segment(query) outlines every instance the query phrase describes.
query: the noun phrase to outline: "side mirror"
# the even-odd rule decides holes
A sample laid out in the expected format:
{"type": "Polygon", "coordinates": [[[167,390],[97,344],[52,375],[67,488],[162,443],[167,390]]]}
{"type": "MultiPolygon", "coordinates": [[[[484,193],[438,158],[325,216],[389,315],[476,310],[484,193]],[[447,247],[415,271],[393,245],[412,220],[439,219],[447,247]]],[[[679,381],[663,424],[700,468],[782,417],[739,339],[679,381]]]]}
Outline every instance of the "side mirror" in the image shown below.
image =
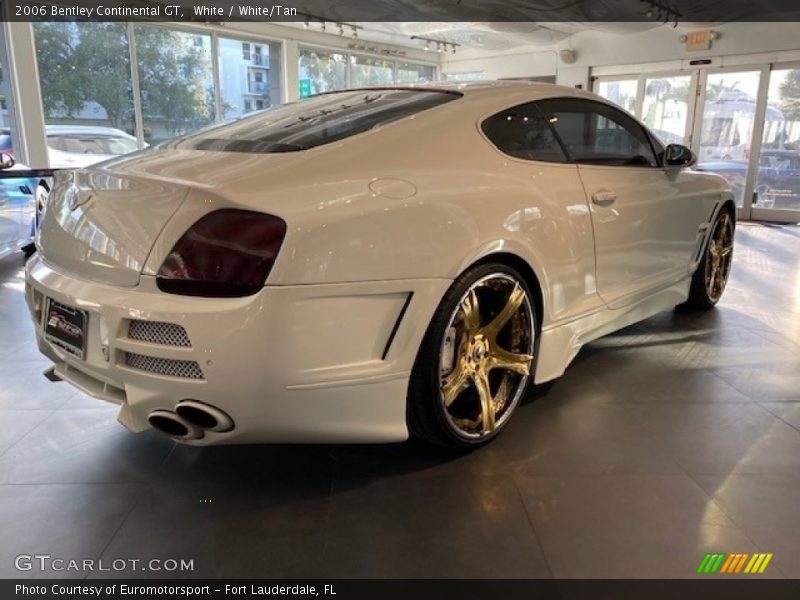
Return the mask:
{"type": "Polygon", "coordinates": [[[0,153],[0,170],[9,169],[15,165],[15,160],[11,155],[4,153],[0,153]]]}
{"type": "Polygon", "coordinates": [[[671,144],[666,147],[664,154],[664,165],[667,167],[674,167],[681,168],[691,166],[695,164],[697,160],[696,156],[688,147],[678,144],[671,144]]]}

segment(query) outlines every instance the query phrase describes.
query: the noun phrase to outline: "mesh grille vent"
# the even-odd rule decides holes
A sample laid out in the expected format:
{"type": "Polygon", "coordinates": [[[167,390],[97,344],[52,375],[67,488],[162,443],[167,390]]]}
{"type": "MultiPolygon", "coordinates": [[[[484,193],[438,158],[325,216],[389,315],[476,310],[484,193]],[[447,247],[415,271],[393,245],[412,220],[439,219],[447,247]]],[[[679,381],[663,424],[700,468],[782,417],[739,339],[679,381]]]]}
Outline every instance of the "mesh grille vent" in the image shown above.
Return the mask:
{"type": "Polygon", "coordinates": [[[157,321],[131,320],[129,324],[128,337],[134,340],[168,346],[187,347],[191,347],[191,343],[185,328],[181,325],[170,323],[157,321]]]}
{"type": "Polygon", "coordinates": [[[185,379],[203,379],[204,375],[198,363],[194,361],[167,359],[152,357],[134,353],[126,352],[126,365],[134,369],[156,374],[185,379]]]}

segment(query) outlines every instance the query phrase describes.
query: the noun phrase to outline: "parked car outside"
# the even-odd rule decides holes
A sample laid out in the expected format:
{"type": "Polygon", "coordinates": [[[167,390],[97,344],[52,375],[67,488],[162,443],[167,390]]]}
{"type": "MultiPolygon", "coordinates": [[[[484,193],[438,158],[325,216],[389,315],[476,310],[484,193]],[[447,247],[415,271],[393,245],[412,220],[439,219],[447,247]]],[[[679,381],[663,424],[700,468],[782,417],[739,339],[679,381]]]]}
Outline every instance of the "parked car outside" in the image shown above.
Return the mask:
{"type": "Polygon", "coordinates": [[[75,168],[83,168],[111,158],[130,153],[138,150],[138,144],[136,138],[118,129],[107,127],[64,125],[46,125],[46,132],[50,167],[54,169],[75,168]]]}
{"type": "MultiPolygon", "coordinates": [[[[22,250],[29,255],[35,250],[34,239],[36,231],[36,202],[37,180],[29,177],[0,177],[0,259],[16,251],[22,250]]],[[[0,174],[8,175],[29,170],[26,166],[14,163],[10,155],[3,153],[0,156],[0,174]]]]}
{"type": "MultiPolygon", "coordinates": [[[[759,167],[755,187],[757,198],[756,206],[762,208],[787,209],[800,210],[800,151],[794,150],[763,149],[759,158],[759,167]]],[[[739,198],[743,197],[748,161],[723,161],[704,162],[696,166],[698,170],[716,173],[728,181],[735,196],[739,198]]]]}

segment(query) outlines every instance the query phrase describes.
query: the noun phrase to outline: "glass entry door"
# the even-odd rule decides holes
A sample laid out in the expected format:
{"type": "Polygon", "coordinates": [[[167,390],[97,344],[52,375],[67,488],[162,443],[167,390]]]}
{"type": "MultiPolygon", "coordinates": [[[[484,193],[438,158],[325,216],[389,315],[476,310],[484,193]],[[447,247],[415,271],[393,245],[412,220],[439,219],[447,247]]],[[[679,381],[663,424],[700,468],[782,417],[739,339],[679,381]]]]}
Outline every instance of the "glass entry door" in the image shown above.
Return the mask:
{"type": "Polygon", "coordinates": [[[644,90],[641,112],[641,119],[665,145],[674,143],[686,145],[690,134],[691,116],[694,111],[692,77],[689,73],[677,75],[665,75],[647,76],[644,80],[644,90]]]}
{"type": "Polygon", "coordinates": [[[770,71],[767,91],[765,116],[754,186],[755,200],[752,205],[751,218],[762,220],[775,220],[785,222],[800,222],[800,64],[790,66],[776,66],[770,71]]]}
{"type": "Polygon", "coordinates": [[[729,182],[741,217],[748,218],[752,202],[752,193],[748,185],[748,175],[752,166],[753,143],[760,124],[757,113],[759,89],[762,74],[762,70],[738,70],[705,71],[701,73],[693,148],[698,156],[697,169],[719,174],[729,182]]]}
{"type": "Polygon", "coordinates": [[[794,64],[774,64],[633,75],[594,77],[593,88],[595,92],[620,105],[641,119],[664,144],[680,143],[691,147],[698,156],[697,169],[717,173],[729,182],[738,207],[739,218],[793,223],[800,222],[800,63],[794,64]]]}

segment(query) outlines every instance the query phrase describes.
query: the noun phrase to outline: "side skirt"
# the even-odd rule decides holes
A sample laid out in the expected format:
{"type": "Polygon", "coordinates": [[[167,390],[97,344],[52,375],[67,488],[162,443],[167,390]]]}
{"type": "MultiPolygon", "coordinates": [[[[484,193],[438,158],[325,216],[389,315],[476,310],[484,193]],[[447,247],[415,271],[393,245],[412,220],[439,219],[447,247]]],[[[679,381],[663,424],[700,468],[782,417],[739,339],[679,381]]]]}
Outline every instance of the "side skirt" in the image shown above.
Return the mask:
{"type": "Polygon", "coordinates": [[[538,384],[560,377],[578,353],[583,345],[593,340],[650,317],[684,302],[688,297],[692,277],[687,277],[667,287],[636,303],[617,310],[605,309],[586,315],[565,323],[558,323],[543,329],[540,335],[539,353],[534,381],[538,384]]]}

